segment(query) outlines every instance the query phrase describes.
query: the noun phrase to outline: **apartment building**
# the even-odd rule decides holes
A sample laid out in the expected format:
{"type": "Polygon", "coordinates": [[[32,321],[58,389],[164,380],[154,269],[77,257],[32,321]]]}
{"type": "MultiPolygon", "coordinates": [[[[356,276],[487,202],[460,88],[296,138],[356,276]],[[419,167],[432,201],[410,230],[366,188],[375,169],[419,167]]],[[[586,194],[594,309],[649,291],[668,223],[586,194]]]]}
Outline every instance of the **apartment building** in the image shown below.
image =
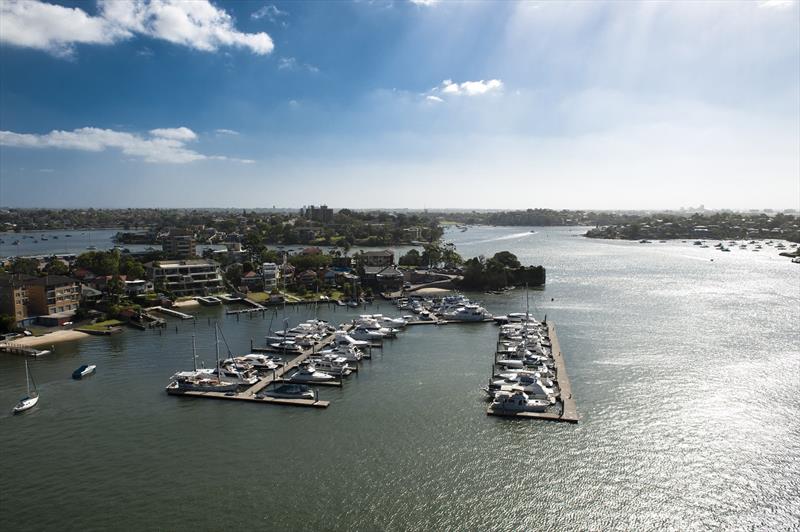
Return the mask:
{"type": "Polygon", "coordinates": [[[80,303],[81,291],[79,283],[72,278],[58,275],[50,275],[43,277],[29,279],[26,283],[28,298],[28,313],[41,316],[76,311],[80,303]]]}
{"type": "Polygon", "coordinates": [[[145,264],[148,277],[153,283],[157,291],[160,287],[178,296],[199,295],[206,295],[223,291],[223,281],[217,262],[200,259],[176,260],[153,262],[145,264]]]}
{"type": "Polygon", "coordinates": [[[171,259],[190,259],[196,257],[196,242],[192,233],[175,233],[169,235],[163,243],[162,247],[165,254],[171,259]]]}
{"type": "Polygon", "coordinates": [[[22,274],[0,275],[0,314],[13,316],[16,322],[20,322],[28,316],[28,295],[26,281],[34,277],[22,274]]]}

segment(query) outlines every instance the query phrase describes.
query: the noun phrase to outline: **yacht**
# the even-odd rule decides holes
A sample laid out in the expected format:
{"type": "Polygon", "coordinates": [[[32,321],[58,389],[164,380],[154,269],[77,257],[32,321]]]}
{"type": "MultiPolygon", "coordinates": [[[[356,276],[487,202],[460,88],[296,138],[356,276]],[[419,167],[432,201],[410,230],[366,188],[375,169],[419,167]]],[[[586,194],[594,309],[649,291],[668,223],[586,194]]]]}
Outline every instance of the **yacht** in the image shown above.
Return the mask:
{"type": "Polygon", "coordinates": [[[492,315],[487,312],[484,308],[476,304],[469,304],[464,306],[458,307],[454,310],[444,314],[444,318],[450,321],[483,321],[487,319],[492,319],[492,315]]]}
{"type": "Polygon", "coordinates": [[[539,399],[545,399],[554,401],[556,394],[553,389],[546,386],[538,379],[524,383],[507,382],[504,380],[492,381],[490,380],[488,388],[496,392],[501,391],[506,391],[510,388],[514,391],[522,391],[534,398],[539,399]]]}
{"type": "Polygon", "coordinates": [[[238,384],[227,381],[223,381],[215,377],[211,377],[206,373],[201,373],[198,371],[187,371],[174,374],[169,384],[166,388],[167,393],[172,393],[188,391],[233,392],[238,388],[238,384]]]}
{"type": "Polygon", "coordinates": [[[332,376],[340,378],[348,376],[352,373],[352,369],[347,364],[345,357],[338,357],[332,354],[327,354],[317,357],[312,357],[308,359],[302,364],[308,366],[312,366],[332,376]]]}
{"type": "Polygon", "coordinates": [[[333,376],[325,372],[317,371],[313,365],[310,365],[304,368],[301,368],[291,376],[288,380],[292,382],[329,382],[335,380],[333,376]]]}
{"type": "Polygon", "coordinates": [[[285,340],[278,342],[270,343],[269,346],[275,350],[291,352],[297,353],[302,352],[303,348],[299,344],[292,340],[285,340]]]}
{"type": "Polygon", "coordinates": [[[234,358],[237,362],[249,364],[258,370],[268,370],[270,371],[282,367],[284,363],[282,358],[271,355],[263,355],[260,353],[250,353],[250,354],[234,358]]]}
{"type": "Polygon", "coordinates": [[[302,399],[316,400],[316,395],[314,391],[306,385],[289,383],[290,384],[283,384],[274,389],[263,392],[255,397],[260,397],[265,396],[275,398],[302,399]]]}
{"type": "Polygon", "coordinates": [[[348,346],[338,346],[332,349],[324,350],[319,353],[323,355],[331,354],[345,359],[346,362],[360,362],[364,356],[361,350],[355,347],[347,345],[348,346]]]}
{"type": "Polygon", "coordinates": [[[366,328],[362,326],[358,326],[350,331],[349,335],[356,340],[366,341],[371,342],[378,342],[384,339],[385,335],[378,330],[373,330],[366,328]]]}
{"type": "Polygon", "coordinates": [[[221,364],[226,365],[249,366],[260,371],[269,371],[277,369],[283,365],[283,360],[279,363],[274,360],[275,357],[259,354],[248,354],[248,355],[230,358],[223,360],[221,364]]]}
{"type": "Polygon", "coordinates": [[[541,399],[530,399],[528,395],[521,391],[513,392],[500,392],[496,394],[492,403],[491,407],[496,410],[511,412],[544,412],[550,404],[549,401],[541,399]]]}
{"type": "Polygon", "coordinates": [[[219,367],[211,370],[202,368],[199,372],[208,374],[214,377],[219,377],[221,368],[221,377],[231,382],[243,385],[254,385],[259,379],[257,372],[248,364],[227,364],[221,363],[219,367]]]}
{"type": "Polygon", "coordinates": [[[370,342],[361,340],[356,340],[345,331],[336,331],[334,334],[334,343],[338,346],[366,347],[370,346],[370,342]]]}
{"type": "MultiPolygon", "coordinates": [[[[236,392],[239,383],[221,379],[218,371],[216,375],[211,375],[212,370],[208,370],[204,369],[198,370],[196,361],[197,361],[195,338],[193,334],[192,339],[193,371],[184,371],[175,373],[171,378],[170,382],[165,389],[168,394],[182,393],[188,391],[215,392],[236,392]]],[[[218,368],[221,366],[219,356],[218,327],[215,326],[215,344],[216,360],[218,368]]]]}

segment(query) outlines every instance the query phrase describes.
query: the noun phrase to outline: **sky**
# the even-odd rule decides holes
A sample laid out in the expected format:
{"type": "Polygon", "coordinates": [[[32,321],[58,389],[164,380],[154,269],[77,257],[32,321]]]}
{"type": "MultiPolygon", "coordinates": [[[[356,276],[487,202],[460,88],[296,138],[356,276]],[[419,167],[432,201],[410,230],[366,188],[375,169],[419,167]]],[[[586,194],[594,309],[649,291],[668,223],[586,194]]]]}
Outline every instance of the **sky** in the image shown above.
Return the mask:
{"type": "Polygon", "coordinates": [[[688,2],[471,2],[421,0],[308,2],[131,0],[69,2],[0,0],[0,205],[7,207],[292,207],[313,204],[355,208],[572,209],[663,209],[703,205],[707,208],[800,208],[800,9],[792,0],[688,2]]]}

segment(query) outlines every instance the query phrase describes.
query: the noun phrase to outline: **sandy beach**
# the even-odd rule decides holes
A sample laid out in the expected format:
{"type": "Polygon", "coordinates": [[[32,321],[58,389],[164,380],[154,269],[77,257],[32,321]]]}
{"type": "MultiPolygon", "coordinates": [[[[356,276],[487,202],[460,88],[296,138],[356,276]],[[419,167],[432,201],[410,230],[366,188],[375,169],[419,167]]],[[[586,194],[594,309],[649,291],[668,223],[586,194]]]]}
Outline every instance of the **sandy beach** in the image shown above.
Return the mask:
{"type": "Polygon", "coordinates": [[[61,342],[79,340],[90,336],[89,334],[73,330],[59,330],[40,336],[35,336],[21,337],[8,342],[13,345],[28,347],[46,346],[61,342]]]}

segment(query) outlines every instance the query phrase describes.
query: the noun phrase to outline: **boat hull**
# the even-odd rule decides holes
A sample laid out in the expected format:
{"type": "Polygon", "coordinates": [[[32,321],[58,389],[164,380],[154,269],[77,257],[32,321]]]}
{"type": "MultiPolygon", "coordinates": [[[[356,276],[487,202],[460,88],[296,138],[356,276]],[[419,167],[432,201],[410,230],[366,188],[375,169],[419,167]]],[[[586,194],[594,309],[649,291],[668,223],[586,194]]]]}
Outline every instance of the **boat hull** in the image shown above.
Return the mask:
{"type": "Polygon", "coordinates": [[[21,400],[17,404],[13,409],[13,414],[20,414],[31,409],[38,404],[39,398],[37,395],[32,397],[26,397],[21,400]]]}

